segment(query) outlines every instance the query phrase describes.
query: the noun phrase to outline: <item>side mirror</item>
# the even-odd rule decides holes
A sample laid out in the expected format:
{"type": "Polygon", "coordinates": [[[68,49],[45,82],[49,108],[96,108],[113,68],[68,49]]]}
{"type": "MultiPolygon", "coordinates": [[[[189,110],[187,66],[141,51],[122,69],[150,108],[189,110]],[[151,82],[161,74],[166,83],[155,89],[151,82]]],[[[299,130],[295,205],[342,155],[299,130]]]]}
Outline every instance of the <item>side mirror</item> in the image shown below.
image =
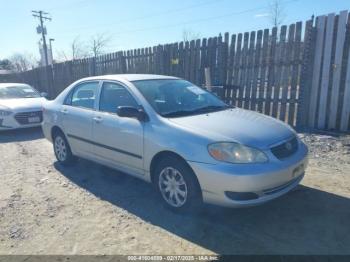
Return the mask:
{"type": "Polygon", "coordinates": [[[46,98],[48,97],[48,93],[44,92],[42,92],[41,91],[40,96],[46,98]]]}
{"type": "Polygon", "coordinates": [[[128,106],[119,106],[117,109],[117,115],[121,117],[137,118],[138,120],[142,121],[146,121],[148,118],[147,114],[142,110],[144,109],[139,109],[134,107],[128,106]]]}

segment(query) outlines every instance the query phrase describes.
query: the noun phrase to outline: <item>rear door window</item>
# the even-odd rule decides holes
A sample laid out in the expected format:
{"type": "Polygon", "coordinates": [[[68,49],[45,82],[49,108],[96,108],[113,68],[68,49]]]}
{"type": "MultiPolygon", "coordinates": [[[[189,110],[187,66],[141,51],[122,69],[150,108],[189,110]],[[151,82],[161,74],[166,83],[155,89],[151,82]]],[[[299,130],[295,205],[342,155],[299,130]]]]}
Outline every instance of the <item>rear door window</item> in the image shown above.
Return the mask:
{"type": "Polygon", "coordinates": [[[98,89],[98,82],[88,82],[86,83],[82,83],[75,87],[72,93],[68,95],[66,99],[65,104],[69,104],[72,106],[85,108],[90,109],[94,109],[95,102],[98,89]]]}

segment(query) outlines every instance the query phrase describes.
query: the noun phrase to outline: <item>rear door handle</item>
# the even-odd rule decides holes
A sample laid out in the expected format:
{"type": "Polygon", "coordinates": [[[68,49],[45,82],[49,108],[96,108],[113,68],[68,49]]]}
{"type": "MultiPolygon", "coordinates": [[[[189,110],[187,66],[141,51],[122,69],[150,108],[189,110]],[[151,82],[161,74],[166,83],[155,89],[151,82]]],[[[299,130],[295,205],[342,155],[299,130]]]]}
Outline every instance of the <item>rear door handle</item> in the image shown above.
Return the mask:
{"type": "Polygon", "coordinates": [[[97,123],[101,123],[103,121],[102,117],[94,117],[93,120],[97,123]]]}
{"type": "Polygon", "coordinates": [[[68,112],[68,110],[67,109],[63,109],[60,111],[64,114],[67,114],[68,112]]]}

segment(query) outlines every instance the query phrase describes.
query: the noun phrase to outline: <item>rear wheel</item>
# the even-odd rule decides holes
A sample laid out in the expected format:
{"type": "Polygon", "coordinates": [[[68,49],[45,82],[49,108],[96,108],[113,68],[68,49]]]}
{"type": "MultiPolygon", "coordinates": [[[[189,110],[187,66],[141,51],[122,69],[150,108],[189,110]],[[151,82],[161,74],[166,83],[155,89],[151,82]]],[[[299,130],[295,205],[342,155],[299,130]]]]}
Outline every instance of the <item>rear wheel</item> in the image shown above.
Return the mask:
{"type": "Polygon", "coordinates": [[[182,160],[175,157],[167,157],[162,159],[155,169],[155,185],[164,204],[169,208],[175,211],[197,211],[202,202],[200,188],[195,176],[195,175],[189,166],[182,160]]]}
{"type": "Polygon", "coordinates": [[[77,158],[72,154],[69,144],[67,140],[62,132],[56,132],[56,133],[53,138],[53,142],[54,152],[57,159],[60,163],[64,165],[68,165],[73,163],[75,162],[77,158]]]}

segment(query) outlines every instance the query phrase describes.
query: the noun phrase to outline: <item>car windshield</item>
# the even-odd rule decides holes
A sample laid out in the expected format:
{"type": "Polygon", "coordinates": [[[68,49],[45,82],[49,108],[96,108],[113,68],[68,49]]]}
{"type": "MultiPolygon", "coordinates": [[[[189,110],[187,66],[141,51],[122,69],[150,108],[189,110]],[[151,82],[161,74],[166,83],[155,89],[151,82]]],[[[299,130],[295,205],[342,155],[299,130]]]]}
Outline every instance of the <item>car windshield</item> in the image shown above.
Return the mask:
{"type": "Polygon", "coordinates": [[[133,83],[157,113],[165,117],[177,117],[212,112],[226,109],[230,107],[214,95],[195,85],[187,81],[179,79],[161,79],[157,80],[143,80],[133,81],[133,83]]]}
{"type": "Polygon", "coordinates": [[[25,98],[35,98],[40,97],[40,94],[35,89],[28,85],[22,85],[14,86],[16,85],[12,85],[10,86],[0,87],[0,99],[6,99],[25,98]]]}

